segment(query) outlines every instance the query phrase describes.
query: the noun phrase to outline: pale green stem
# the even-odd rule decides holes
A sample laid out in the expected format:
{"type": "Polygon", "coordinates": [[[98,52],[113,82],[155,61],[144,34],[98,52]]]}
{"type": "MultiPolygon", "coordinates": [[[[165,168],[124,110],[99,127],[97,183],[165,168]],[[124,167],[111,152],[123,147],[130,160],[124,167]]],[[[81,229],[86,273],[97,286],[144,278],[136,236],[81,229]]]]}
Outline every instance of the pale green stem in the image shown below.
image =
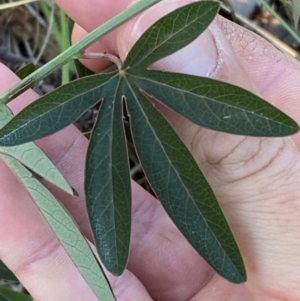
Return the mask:
{"type": "Polygon", "coordinates": [[[297,42],[300,43],[300,38],[298,34],[292,29],[292,27],[287,24],[282,18],[279,14],[277,14],[275,10],[264,0],[258,0],[258,2],[262,4],[266,9],[269,13],[279,20],[279,21],[286,30],[290,33],[292,37],[294,37],[297,42]]]}
{"type": "MultiPolygon", "coordinates": [[[[61,39],[62,50],[65,51],[70,46],[69,29],[68,27],[69,25],[68,19],[62,9],[61,8],[59,12],[60,14],[61,34],[61,39]]],[[[62,85],[67,84],[70,80],[70,63],[66,64],[62,67],[62,85]]]]}
{"type": "Polygon", "coordinates": [[[85,49],[99,39],[124,23],[133,17],[146,9],[151,6],[164,0],[141,0],[136,3],[109,20],[91,32],[86,36],[78,42],[70,47],[65,51],[49,62],[25,78],[1,95],[0,94],[0,99],[3,103],[7,103],[11,100],[25,91],[35,83],[51,73],[56,69],[62,66],[72,59],[79,57],[83,54],[84,49],[85,49]]]}

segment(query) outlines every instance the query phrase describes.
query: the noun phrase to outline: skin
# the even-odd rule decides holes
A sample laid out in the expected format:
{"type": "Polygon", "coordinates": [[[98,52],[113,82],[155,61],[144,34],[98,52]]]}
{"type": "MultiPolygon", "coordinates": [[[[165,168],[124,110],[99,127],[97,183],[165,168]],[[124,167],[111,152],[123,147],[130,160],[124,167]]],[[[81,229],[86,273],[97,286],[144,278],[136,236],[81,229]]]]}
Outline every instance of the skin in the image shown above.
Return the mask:
{"type": "MultiPolygon", "coordinates": [[[[299,189],[300,169],[299,136],[272,139],[244,137],[215,132],[194,125],[157,104],[154,99],[155,105],[168,119],[192,153],[213,189],[235,236],[242,253],[248,273],[248,282],[240,285],[231,284],[214,273],[189,245],[167,217],[158,201],[133,182],[133,227],[130,258],[127,271],[119,279],[108,275],[118,301],[140,300],[193,301],[291,301],[300,300],[300,247],[300,193],[299,189]]],[[[300,112],[297,104],[300,94],[299,79],[300,63],[278,51],[264,40],[242,28],[219,17],[208,31],[186,49],[158,63],[152,67],[207,76],[240,86],[256,93],[300,122],[300,112]]],[[[0,185],[0,257],[19,278],[36,300],[46,301],[55,300],[96,300],[91,292],[40,215],[32,201],[20,183],[1,162],[0,185]]],[[[81,197],[74,199],[50,187],[69,210],[88,239],[92,240],[84,205],[83,182],[84,158],[88,141],[71,125],[66,129],[50,137],[41,140],[37,143],[57,166],[81,197]]],[[[89,0],[89,6],[83,1],[58,0],[58,4],[77,22],[73,36],[74,42],[130,4],[128,0],[89,0]]],[[[142,20],[133,20],[92,46],[92,51],[105,51],[119,55],[122,60],[134,42],[145,29],[165,13],[188,2],[172,0],[146,12],[142,20]]],[[[39,97],[32,91],[28,91],[11,103],[12,109],[16,112],[39,97]]],[[[19,80],[0,64],[1,93],[19,80]]],[[[108,62],[91,60],[86,64],[95,71],[100,71],[108,62]]]]}

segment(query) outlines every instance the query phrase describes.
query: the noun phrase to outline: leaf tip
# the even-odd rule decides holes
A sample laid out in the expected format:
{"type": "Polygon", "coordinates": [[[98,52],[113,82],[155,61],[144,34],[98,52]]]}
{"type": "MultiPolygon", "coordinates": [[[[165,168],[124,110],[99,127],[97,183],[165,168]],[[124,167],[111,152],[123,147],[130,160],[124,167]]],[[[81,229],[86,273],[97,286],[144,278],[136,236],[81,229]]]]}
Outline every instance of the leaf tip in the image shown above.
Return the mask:
{"type": "Polygon", "coordinates": [[[74,189],[76,188],[74,188],[71,186],[70,186],[72,191],[72,195],[76,197],[79,197],[79,193],[74,189]]]}

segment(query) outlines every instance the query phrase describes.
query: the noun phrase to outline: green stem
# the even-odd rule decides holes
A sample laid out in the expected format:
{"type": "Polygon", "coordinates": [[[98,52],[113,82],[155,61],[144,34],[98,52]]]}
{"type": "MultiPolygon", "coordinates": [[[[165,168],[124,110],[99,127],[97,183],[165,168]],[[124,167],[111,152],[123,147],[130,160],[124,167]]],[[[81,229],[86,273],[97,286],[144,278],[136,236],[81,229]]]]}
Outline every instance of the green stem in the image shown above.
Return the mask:
{"type": "Polygon", "coordinates": [[[297,42],[300,43],[300,38],[298,34],[285,22],[279,14],[277,14],[275,10],[264,0],[258,0],[258,2],[262,4],[270,14],[271,14],[280,21],[280,22],[285,29],[289,32],[292,37],[294,37],[297,42]]]}
{"type": "MultiPolygon", "coordinates": [[[[60,9],[59,14],[60,14],[61,34],[61,39],[62,51],[63,51],[67,50],[70,45],[69,30],[68,26],[69,24],[68,19],[66,15],[62,9],[60,9]]],[[[62,68],[62,85],[67,84],[70,80],[70,63],[66,63],[62,68]]]]}
{"type": "Polygon", "coordinates": [[[33,86],[36,82],[42,79],[48,75],[56,69],[62,66],[72,59],[81,56],[84,50],[85,49],[92,44],[97,40],[107,34],[127,21],[149,7],[163,0],[141,0],[136,3],[109,20],[91,32],[85,37],[52,60],[25,78],[1,95],[0,96],[0,100],[5,104],[25,91],[29,88],[33,86]]]}

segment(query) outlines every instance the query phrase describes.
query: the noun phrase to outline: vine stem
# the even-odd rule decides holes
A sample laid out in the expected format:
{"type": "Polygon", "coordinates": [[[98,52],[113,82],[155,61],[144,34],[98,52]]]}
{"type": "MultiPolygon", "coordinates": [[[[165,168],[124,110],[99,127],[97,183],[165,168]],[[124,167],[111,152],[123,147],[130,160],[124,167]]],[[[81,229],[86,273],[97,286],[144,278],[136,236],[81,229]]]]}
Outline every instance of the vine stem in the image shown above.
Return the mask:
{"type": "Polygon", "coordinates": [[[91,32],[86,36],[40,68],[29,75],[1,95],[0,94],[0,99],[3,103],[7,103],[34,85],[38,81],[42,79],[51,73],[56,69],[62,66],[71,60],[71,59],[81,57],[85,49],[92,44],[97,40],[101,38],[133,17],[150,7],[159,2],[164,0],[140,0],[103,24],[91,32]]]}

